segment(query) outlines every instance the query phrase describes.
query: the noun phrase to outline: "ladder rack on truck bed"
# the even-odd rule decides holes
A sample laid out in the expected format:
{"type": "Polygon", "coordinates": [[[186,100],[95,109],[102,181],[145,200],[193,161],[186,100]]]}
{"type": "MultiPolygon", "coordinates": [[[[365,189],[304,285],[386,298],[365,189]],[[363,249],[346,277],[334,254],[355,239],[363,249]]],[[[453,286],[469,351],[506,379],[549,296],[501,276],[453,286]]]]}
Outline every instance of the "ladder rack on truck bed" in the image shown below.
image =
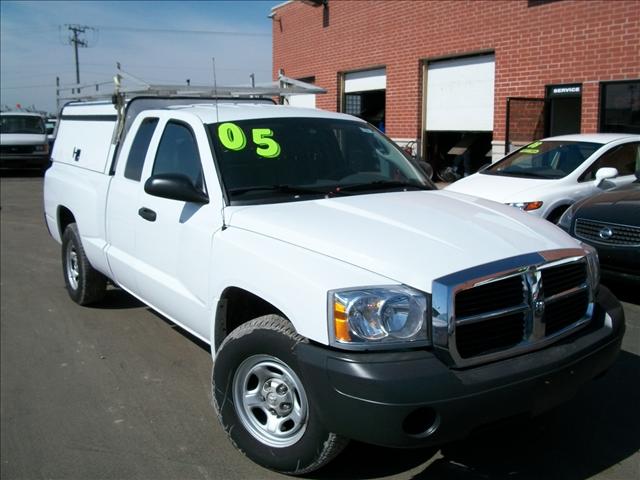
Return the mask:
{"type": "Polygon", "coordinates": [[[319,94],[326,93],[326,90],[315,85],[286,77],[281,70],[278,75],[278,81],[268,85],[258,86],[201,86],[166,84],[152,84],[138,78],[122,70],[118,63],[118,71],[113,80],[113,84],[109,82],[62,87],[58,87],[57,94],[58,105],[64,101],[91,101],[111,99],[116,104],[116,96],[121,97],[120,101],[124,102],[135,97],[182,97],[216,99],[245,99],[276,98],[283,99],[294,94],[319,94]],[[106,85],[114,85],[114,92],[100,91],[100,87],[106,85]],[[95,87],[96,91],[92,93],[80,93],[82,89],[86,89],[95,87]],[[124,86],[123,80],[134,82],[134,86],[124,86]],[[60,91],[73,91],[70,95],[61,96],[60,91]]]}
{"type": "Polygon", "coordinates": [[[57,106],[64,102],[64,106],[103,105],[113,104],[116,123],[111,142],[115,147],[115,157],[117,157],[118,146],[126,134],[136,116],[143,110],[167,108],[171,106],[188,105],[196,103],[224,103],[228,102],[275,103],[274,98],[279,98],[281,102],[289,95],[326,93],[325,89],[287,77],[280,70],[278,81],[271,85],[263,86],[205,86],[150,84],[122,70],[118,64],[118,71],[113,80],[113,92],[99,91],[99,87],[112,83],[108,82],[59,88],[57,92],[57,106]],[[97,90],[90,94],[74,93],[93,86],[97,90]],[[72,90],[72,95],[61,97],[59,91],[72,90]],[[123,81],[133,82],[134,86],[125,86],[123,81]]]}

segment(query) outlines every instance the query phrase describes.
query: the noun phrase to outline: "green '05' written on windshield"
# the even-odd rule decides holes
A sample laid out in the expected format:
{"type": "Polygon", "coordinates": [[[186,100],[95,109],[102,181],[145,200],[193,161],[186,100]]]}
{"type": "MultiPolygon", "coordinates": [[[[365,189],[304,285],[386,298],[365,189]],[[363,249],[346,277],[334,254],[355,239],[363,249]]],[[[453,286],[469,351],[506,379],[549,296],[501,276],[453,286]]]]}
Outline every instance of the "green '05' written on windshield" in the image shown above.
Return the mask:
{"type": "MultiPolygon", "coordinates": [[[[274,158],[280,156],[281,148],[277,141],[273,138],[274,132],[268,128],[251,128],[252,140],[256,147],[256,154],[265,158],[274,158]]],[[[247,139],[242,129],[238,125],[228,122],[219,125],[218,130],[218,137],[222,145],[226,148],[233,151],[240,151],[246,148],[247,144],[247,139]]]]}

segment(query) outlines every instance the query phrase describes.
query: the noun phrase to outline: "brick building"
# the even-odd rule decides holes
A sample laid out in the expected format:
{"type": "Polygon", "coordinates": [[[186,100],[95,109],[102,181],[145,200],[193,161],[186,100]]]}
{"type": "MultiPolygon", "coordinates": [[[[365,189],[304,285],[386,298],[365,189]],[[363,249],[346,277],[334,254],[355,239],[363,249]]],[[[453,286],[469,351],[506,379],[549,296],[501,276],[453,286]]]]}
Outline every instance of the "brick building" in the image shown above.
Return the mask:
{"type": "Polygon", "coordinates": [[[468,147],[481,159],[501,157],[506,149],[542,136],[576,132],[621,131],[640,133],[640,0],[582,0],[370,1],[307,0],[282,3],[272,9],[274,78],[281,68],[288,77],[308,81],[326,89],[328,94],[291,98],[291,103],[350,113],[366,118],[400,143],[413,141],[430,162],[442,162],[468,147]]]}

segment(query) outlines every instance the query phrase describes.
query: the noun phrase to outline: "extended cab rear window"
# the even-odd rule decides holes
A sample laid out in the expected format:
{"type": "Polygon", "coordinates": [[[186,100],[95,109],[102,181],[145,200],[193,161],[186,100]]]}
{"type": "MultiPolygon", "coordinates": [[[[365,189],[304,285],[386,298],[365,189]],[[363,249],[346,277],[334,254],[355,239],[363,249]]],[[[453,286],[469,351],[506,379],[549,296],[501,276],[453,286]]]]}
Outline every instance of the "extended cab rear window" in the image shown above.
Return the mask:
{"type": "Polygon", "coordinates": [[[125,178],[137,181],[140,181],[145,159],[151,139],[158,123],[158,118],[146,118],[142,123],[139,128],[134,139],[128,156],[124,174],[125,178]]]}

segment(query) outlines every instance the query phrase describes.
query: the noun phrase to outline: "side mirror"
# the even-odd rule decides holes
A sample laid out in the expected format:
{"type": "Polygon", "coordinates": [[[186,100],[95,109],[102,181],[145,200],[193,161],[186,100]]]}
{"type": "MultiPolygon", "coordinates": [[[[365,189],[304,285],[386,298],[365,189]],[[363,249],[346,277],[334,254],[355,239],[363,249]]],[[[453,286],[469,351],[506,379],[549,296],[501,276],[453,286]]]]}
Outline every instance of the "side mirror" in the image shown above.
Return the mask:
{"type": "Polygon", "coordinates": [[[618,176],[618,170],[615,168],[608,167],[604,167],[597,170],[595,174],[596,186],[600,187],[606,180],[614,178],[618,176]]]}
{"type": "Polygon", "coordinates": [[[190,179],[186,175],[170,173],[172,174],[161,174],[153,175],[145,182],[144,191],[150,195],[175,200],[203,204],[209,203],[209,199],[206,194],[194,186],[190,179]]]}

